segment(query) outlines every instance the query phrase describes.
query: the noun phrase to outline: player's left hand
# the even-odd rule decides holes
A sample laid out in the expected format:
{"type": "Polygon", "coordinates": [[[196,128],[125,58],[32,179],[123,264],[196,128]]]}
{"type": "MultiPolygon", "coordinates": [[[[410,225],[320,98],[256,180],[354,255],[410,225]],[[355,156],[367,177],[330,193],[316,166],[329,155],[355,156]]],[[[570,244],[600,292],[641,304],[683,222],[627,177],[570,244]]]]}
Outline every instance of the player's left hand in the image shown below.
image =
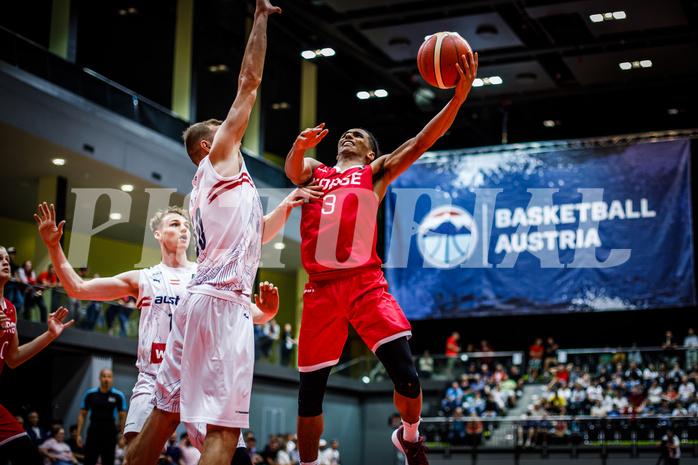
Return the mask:
{"type": "Polygon", "coordinates": [[[68,310],[60,306],[56,311],[48,315],[48,333],[54,338],[58,337],[62,332],[66,328],[73,324],[75,320],[71,320],[67,323],[63,323],[63,321],[68,314],[68,310]]]}
{"type": "Polygon", "coordinates": [[[315,181],[305,186],[296,188],[289,194],[285,200],[290,208],[294,208],[302,205],[308,202],[312,199],[317,199],[323,196],[323,189],[318,185],[317,181],[315,181]]]}
{"type": "Polygon", "coordinates": [[[278,289],[271,283],[266,281],[260,284],[260,290],[259,295],[255,294],[254,299],[255,299],[255,303],[259,310],[265,314],[273,316],[277,313],[279,305],[278,289]]]}
{"type": "Polygon", "coordinates": [[[0,311],[0,339],[3,335],[4,336],[6,328],[9,323],[9,319],[5,313],[6,312],[0,311]]]}

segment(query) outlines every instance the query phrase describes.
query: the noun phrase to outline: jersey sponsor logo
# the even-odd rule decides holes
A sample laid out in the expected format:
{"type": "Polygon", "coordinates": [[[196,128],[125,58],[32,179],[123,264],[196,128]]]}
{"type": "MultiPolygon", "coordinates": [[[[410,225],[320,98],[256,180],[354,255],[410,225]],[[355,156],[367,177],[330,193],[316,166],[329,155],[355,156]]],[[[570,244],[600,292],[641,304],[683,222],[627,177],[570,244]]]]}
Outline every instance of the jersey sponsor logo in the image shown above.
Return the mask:
{"type": "Polygon", "coordinates": [[[154,304],[163,304],[178,305],[179,299],[180,301],[180,296],[155,296],[154,304]]]}
{"type": "Polygon", "coordinates": [[[111,403],[115,403],[117,402],[117,398],[112,396],[109,396],[108,398],[108,402],[111,403]]]}
{"type": "Polygon", "coordinates": [[[150,363],[155,364],[161,363],[163,359],[166,346],[166,343],[156,343],[152,343],[151,352],[150,363]]]}

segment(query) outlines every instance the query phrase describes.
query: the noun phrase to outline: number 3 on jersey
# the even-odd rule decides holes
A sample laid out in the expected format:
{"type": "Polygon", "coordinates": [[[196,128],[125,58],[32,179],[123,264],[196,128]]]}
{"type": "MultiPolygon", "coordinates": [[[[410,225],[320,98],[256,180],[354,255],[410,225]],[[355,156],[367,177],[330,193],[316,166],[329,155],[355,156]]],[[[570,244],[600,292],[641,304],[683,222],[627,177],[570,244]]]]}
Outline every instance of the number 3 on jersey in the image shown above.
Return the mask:
{"type": "Polygon", "coordinates": [[[323,207],[321,211],[322,214],[331,214],[333,213],[335,209],[336,199],[336,195],[332,194],[329,194],[323,197],[323,207]]]}

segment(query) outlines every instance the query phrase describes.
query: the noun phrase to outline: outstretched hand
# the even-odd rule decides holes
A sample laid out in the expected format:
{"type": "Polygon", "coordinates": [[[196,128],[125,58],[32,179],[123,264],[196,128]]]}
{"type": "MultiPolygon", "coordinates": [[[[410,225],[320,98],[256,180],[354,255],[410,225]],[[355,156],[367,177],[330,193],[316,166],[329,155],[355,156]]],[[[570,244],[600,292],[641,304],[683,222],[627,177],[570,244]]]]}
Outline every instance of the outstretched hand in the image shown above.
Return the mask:
{"type": "Polygon", "coordinates": [[[64,324],[63,321],[68,314],[68,310],[60,306],[56,311],[48,315],[48,332],[54,339],[60,335],[64,329],[68,327],[74,323],[74,319],[64,324]]]}
{"type": "Polygon", "coordinates": [[[278,312],[279,302],[278,289],[271,283],[266,281],[260,284],[260,292],[258,296],[256,293],[254,297],[256,305],[260,311],[267,315],[273,316],[278,312]]]}
{"type": "Polygon", "coordinates": [[[456,84],[456,96],[461,97],[464,101],[467,96],[477,75],[478,63],[478,54],[469,50],[468,53],[461,56],[462,62],[456,63],[456,67],[460,76],[456,84]],[[462,68],[464,64],[465,69],[462,68]]]}
{"type": "Polygon", "coordinates": [[[39,225],[38,230],[43,241],[47,246],[58,245],[63,232],[63,228],[65,224],[65,219],[56,226],[55,219],[56,217],[54,205],[49,205],[45,202],[39,205],[40,216],[35,214],[34,217],[39,225]]]}
{"type": "Polygon", "coordinates": [[[275,13],[281,13],[281,9],[272,5],[269,0],[256,0],[256,13],[262,13],[268,15],[275,13]]]}
{"type": "Polygon", "coordinates": [[[316,181],[314,181],[306,186],[296,188],[288,195],[284,201],[287,203],[288,207],[293,208],[300,206],[312,199],[319,199],[323,194],[323,189],[318,185],[316,181]]]}
{"type": "Polygon", "coordinates": [[[295,145],[299,149],[307,150],[316,147],[319,143],[327,134],[329,132],[328,129],[324,129],[325,123],[322,123],[317,126],[313,128],[308,128],[302,131],[298,137],[297,137],[295,145]]]}

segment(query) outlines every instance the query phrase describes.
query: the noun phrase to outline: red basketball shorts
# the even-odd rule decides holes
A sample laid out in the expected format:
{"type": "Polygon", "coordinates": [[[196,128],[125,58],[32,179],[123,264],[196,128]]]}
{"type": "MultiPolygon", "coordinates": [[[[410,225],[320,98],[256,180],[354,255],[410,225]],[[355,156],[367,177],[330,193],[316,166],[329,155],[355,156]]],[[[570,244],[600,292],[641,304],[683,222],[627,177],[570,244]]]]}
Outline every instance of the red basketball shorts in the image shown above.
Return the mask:
{"type": "Polygon", "coordinates": [[[12,414],[1,405],[0,406],[0,447],[10,441],[26,434],[25,430],[21,426],[12,414]]]}
{"type": "Polygon", "coordinates": [[[299,371],[310,372],[334,365],[338,362],[348,335],[348,323],[352,325],[363,340],[374,353],[382,344],[404,337],[411,337],[411,326],[395,299],[388,292],[388,284],[379,268],[372,268],[358,274],[326,280],[312,280],[306,285],[303,296],[304,305],[299,340],[299,371]]]}

